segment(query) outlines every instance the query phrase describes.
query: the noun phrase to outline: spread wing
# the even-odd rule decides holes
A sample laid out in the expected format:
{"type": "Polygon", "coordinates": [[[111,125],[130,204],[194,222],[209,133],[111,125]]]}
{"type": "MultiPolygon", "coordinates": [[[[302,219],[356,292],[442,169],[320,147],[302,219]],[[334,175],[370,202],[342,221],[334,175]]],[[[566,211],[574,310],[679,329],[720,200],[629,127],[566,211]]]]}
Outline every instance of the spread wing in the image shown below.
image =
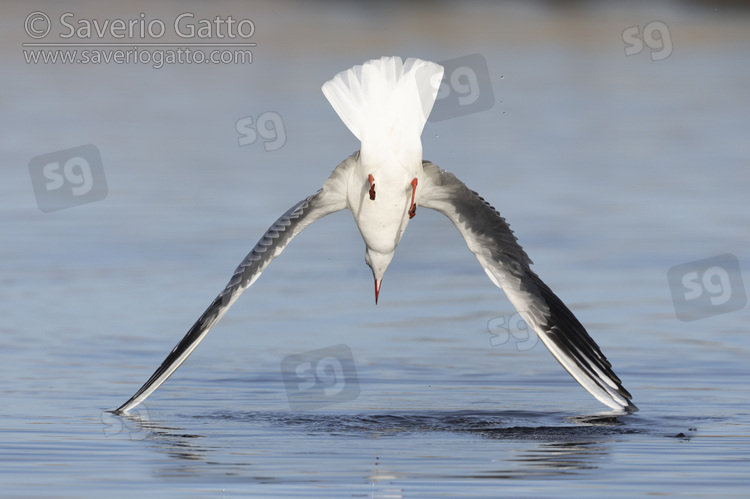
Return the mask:
{"type": "Polygon", "coordinates": [[[321,190],[296,204],[281,216],[269,229],[236,269],[225,288],[214,300],[143,386],[127,402],[112,412],[119,413],[127,412],[142,402],[172,375],[194,350],[212,328],[223,316],[244,290],[252,285],[273,259],[280,255],[294,237],[310,224],[326,215],[345,208],[345,171],[354,164],[356,153],[340,164],[326,182],[321,190]]]}
{"type": "Polygon", "coordinates": [[[530,268],[531,261],[517,241],[505,219],[488,203],[449,172],[442,170],[432,163],[425,161],[419,205],[441,212],[453,222],[493,283],[502,288],[520,314],[565,369],[590,393],[601,402],[614,409],[633,411],[638,409],[631,401],[631,395],[623,386],[603,353],[571,311],[530,268]]]}

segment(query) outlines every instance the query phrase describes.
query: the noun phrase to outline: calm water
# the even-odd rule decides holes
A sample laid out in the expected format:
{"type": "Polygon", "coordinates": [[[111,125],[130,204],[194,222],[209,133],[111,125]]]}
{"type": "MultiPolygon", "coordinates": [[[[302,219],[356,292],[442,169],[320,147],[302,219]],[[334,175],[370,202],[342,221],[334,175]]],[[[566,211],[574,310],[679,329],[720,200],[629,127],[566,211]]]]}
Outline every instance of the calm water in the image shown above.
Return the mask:
{"type": "MultiPolygon", "coordinates": [[[[227,3],[195,10],[195,19],[230,15],[255,21],[252,65],[101,65],[25,64],[23,24],[33,7],[3,6],[0,220],[0,394],[0,490],[3,495],[92,495],[318,497],[626,497],[645,495],[688,497],[747,497],[750,486],[750,310],[742,299],[749,279],[750,103],[750,19],[746,13],[698,6],[623,11],[611,6],[549,11],[546,6],[447,5],[425,13],[421,4],[398,11],[356,10],[333,3],[320,7],[227,3]],[[508,219],[541,275],[588,327],[642,410],[635,415],[613,415],[575,383],[541,345],[515,328],[513,307],[488,279],[447,219],[419,209],[389,269],[376,308],[363,244],[349,213],[336,214],[308,228],[241,299],[173,377],[127,418],[107,413],[135,392],[223,286],[236,265],[278,215],[320,186],[327,174],[358,145],[325,102],[319,86],[339,70],[383,54],[415,55],[441,61],[478,53],[485,58],[494,106],[427,125],[423,136],[425,155],[475,188],[508,219]],[[39,208],[66,201],[34,193],[32,158],[87,144],[96,146],[107,183],[101,199],[46,213],[39,208]],[[679,321],[668,278],[671,267],[688,264],[679,274],[725,305],[686,306],[693,320],[679,321]],[[649,27],[666,42],[626,57],[625,29],[649,27]],[[319,390],[297,411],[289,361],[319,390]],[[260,121],[270,126],[265,135],[241,147],[237,127],[260,121]]],[[[139,11],[168,23],[188,8],[132,2],[106,9],[78,2],[47,12],[52,20],[69,10],[77,19],[134,19],[139,11]]]]}

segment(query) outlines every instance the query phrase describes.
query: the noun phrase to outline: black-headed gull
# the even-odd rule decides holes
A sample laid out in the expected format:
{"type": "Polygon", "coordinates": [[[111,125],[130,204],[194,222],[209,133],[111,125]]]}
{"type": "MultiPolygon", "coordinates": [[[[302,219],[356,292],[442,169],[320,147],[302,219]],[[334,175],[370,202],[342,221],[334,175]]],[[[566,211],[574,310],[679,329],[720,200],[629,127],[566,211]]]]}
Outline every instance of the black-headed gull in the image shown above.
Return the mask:
{"type": "Polygon", "coordinates": [[[563,367],[598,400],[613,409],[631,411],[637,410],[626,390],[597,345],[571,311],[530,268],[531,261],[502,217],[492,206],[453,175],[422,159],[421,133],[434,104],[443,72],[441,65],[413,58],[403,61],[398,57],[383,57],[342,72],[323,85],[322,91],[340,118],[361,143],[361,148],[338,165],[319,191],[296,204],[276,221],[237,268],[226,286],[149,379],[131,399],[113,412],[126,413],[144,400],[174,373],[243,292],[305,227],[328,214],[345,209],[351,210],[366,245],[365,259],[374,276],[376,304],[383,277],[410,219],[415,216],[417,207],[434,209],[446,215],[455,225],[493,283],[504,290],[507,297],[563,367]]]}

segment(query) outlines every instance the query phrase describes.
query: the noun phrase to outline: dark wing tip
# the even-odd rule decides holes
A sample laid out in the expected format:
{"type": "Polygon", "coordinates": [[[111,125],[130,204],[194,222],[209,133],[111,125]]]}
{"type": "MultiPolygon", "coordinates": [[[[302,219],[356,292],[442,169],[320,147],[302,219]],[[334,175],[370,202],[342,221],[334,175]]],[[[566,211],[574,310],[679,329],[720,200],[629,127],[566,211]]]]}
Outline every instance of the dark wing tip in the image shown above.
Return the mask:
{"type": "Polygon", "coordinates": [[[535,273],[529,271],[535,284],[548,307],[548,311],[544,316],[544,321],[538,326],[569,360],[573,361],[580,371],[585,374],[587,378],[608,394],[616,393],[624,400],[625,404],[613,397],[618,404],[622,405],[624,410],[631,412],[639,410],[631,401],[632,395],[622,384],[620,379],[613,370],[611,364],[595,341],[591,337],[583,326],[569,309],[535,273]]]}

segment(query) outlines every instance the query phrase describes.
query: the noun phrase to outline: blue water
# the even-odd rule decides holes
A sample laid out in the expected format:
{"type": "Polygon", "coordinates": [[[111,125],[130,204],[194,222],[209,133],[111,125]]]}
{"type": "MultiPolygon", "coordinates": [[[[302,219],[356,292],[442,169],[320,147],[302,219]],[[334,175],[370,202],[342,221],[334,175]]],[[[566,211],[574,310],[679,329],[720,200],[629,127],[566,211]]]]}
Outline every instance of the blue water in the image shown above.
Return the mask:
{"type": "MultiPolygon", "coordinates": [[[[3,25],[0,213],[0,381],[0,490],[4,496],[119,496],[398,497],[626,497],[653,495],[680,497],[746,497],[750,486],[750,378],[747,293],[750,208],[749,93],[750,18],[745,12],[677,4],[622,10],[608,4],[554,10],[545,5],[454,4],[360,9],[333,3],[315,9],[304,4],[226,4],[206,6],[195,17],[252,17],[257,27],[252,65],[26,65],[21,54],[24,20],[33,9],[21,4],[8,6],[3,25]],[[390,53],[442,61],[478,53],[485,59],[495,103],[488,109],[427,124],[423,136],[425,157],[456,174],[505,215],[535,264],[534,268],[587,326],[641,409],[636,415],[615,415],[586,393],[523,328],[504,331],[516,311],[487,278],[447,218],[419,208],[387,273],[377,307],[361,238],[349,213],[335,214],[306,229],[242,297],[178,372],[128,417],[109,414],[138,389],[226,283],[230,273],[277,216],[319,187],[332,169],[358,146],[319,92],[322,82],[357,62],[390,53]],[[100,153],[107,189],[103,199],[44,213],[28,166],[33,158],[92,143],[100,153]],[[650,48],[626,57],[623,30],[664,21],[673,52],[664,60],[652,60],[650,48]],[[705,295],[688,308],[701,317],[687,322],[679,320],[667,272],[688,263],[705,295]],[[265,137],[240,147],[237,121],[265,114],[285,139],[265,137]],[[314,379],[307,409],[293,410],[293,380],[301,391],[314,379]],[[698,303],[728,290],[725,308],[698,303]],[[298,380],[282,362],[304,357],[298,380]],[[714,275],[700,262],[721,256],[714,275]]],[[[129,3],[124,8],[62,3],[49,17],[71,10],[77,18],[132,18],[137,11],[166,21],[187,10],[172,5],[129,3]]]]}

